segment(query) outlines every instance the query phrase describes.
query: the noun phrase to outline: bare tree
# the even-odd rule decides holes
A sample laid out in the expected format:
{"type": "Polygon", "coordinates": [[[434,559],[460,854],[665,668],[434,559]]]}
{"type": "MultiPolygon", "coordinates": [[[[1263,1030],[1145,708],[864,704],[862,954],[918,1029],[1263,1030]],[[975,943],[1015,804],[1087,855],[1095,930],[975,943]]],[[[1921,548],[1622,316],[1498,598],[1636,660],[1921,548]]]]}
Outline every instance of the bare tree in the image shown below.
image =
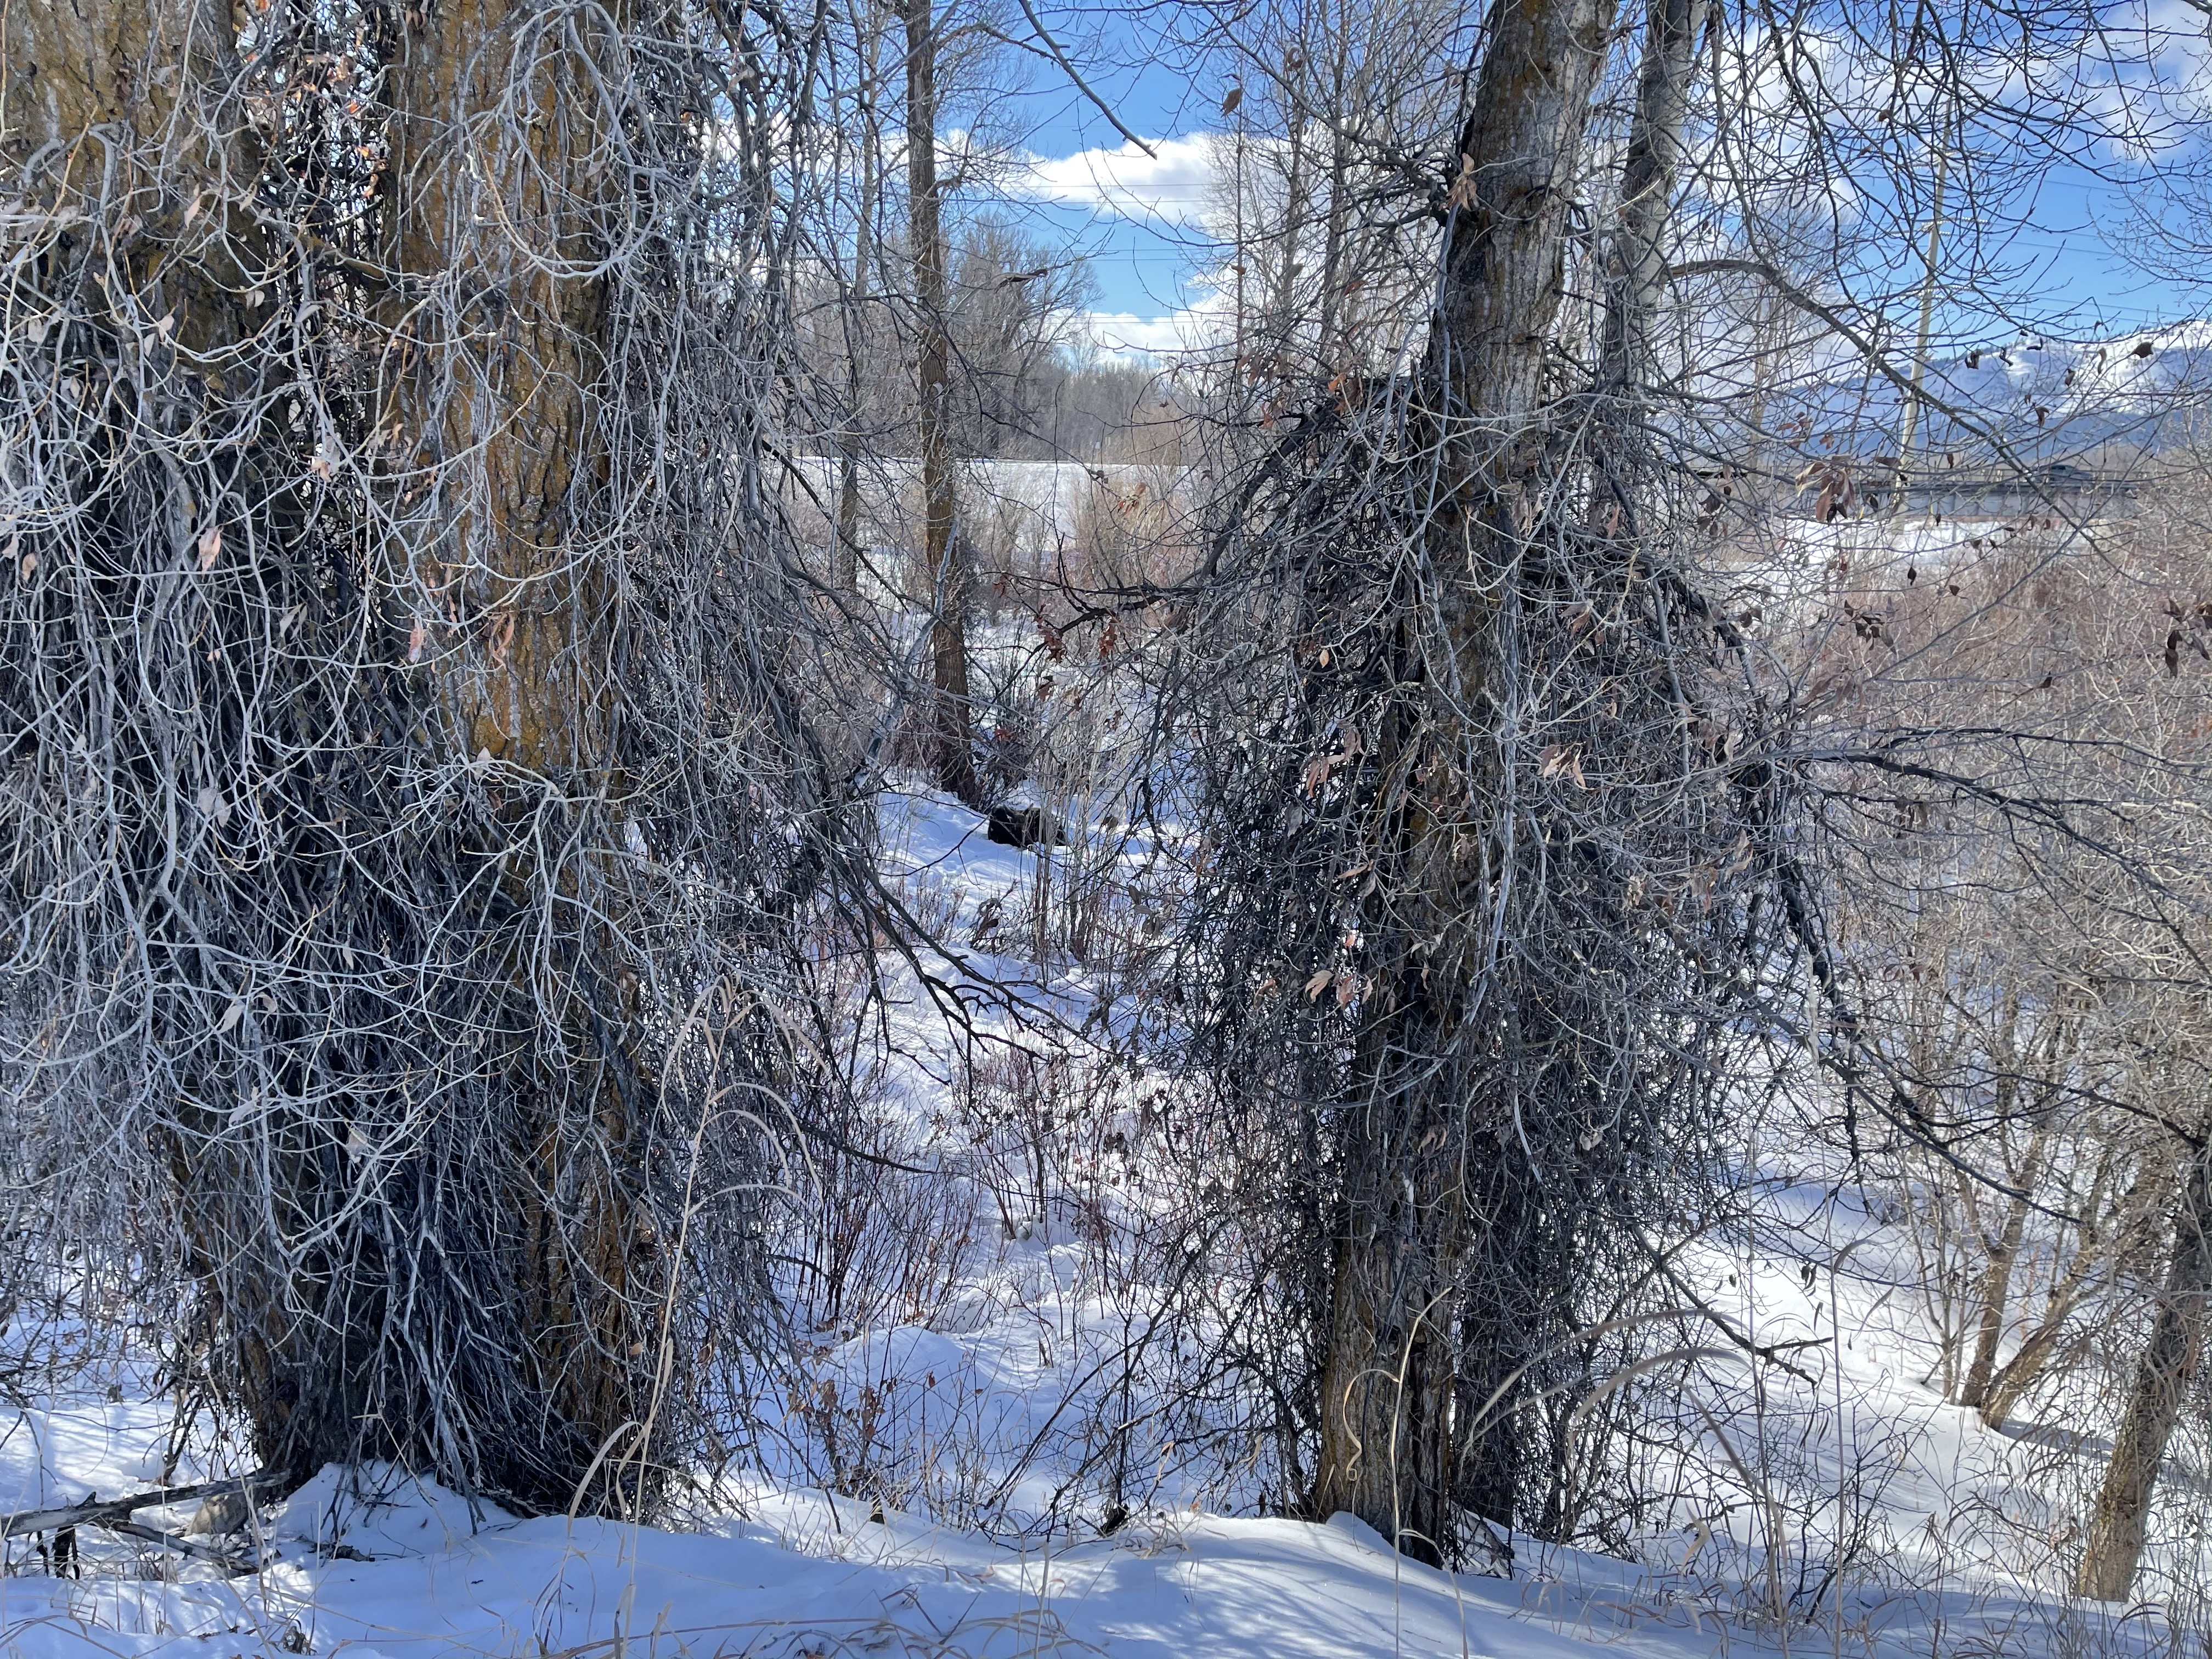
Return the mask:
{"type": "Polygon", "coordinates": [[[1805,714],[1833,756],[1863,769],[1831,797],[1841,951],[1865,1067],[1851,1080],[1856,1144],[1894,1146],[1911,1188],[1904,1206],[1930,1261],[1930,1296],[1943,1303],[1950,1386],[1993,1427],[2014,1417],[2038,1382],[2106,1356],[2093,1331],[2145,1331],[2114,1366],[2124,1407],[2075,1582],[2080,1593],[2111,1599],[2128,1595],[2150,1537],[2159,1465],[2186,1405],[2188,1356],[2201,1336],[2203,964],[2189,940],[2203,906],[2204,680],[2186,672],[2204,628],[2179,598],[2203,587],[2201,532],[2161,530],[2178,503],[2146,486],[2131,509],[2062,526],[2037,514],[1826,574],[1830,590],[1799,613],[1812,636],[1805,714]]]}
{"type": "Polygon", "coordinates": [[[905,0],[906,134],[909,252],[913,264],[917,340],[917,421],[921,477],[924,567],[930,586],[929,652],[933,695],[927,718],[939,786],[973,805],[982,799],[975,772],[966,627],[967,580],[955,532],[956,484],[950,447],[951,371],[951,308],[947,284],[948,258],[937,155],[937,35],[931,0],[905,0]]]}
{"type": "MultiPolygon", "coordinates": [[[[1733,632],[1714,617],[1691,574],[1694,541],[1679,483],[1590,433],[1590,380],[1567,357],[1589,313],[1561,303],[1608,62],[1609,9],[1568,4],[1495,8],[1454,139],[1421,178],[1437,229],[1435,303],[1415,370],[1395,379],[1261,367],[1262,437],[1218,509],[1208,564],[1231,654],[1218,659],[1200,719],[1206,864],[1193,928],[1202,1044],[1250,1146],[1281,1160],[1257,1192],[1310,1231],[1279,1224],[1279,1304],[1314,1391],[1291,1437],[1311,1511],[1348,1509],[1427,1559],[1499,1558],[1498,1525],[1571,1534],[1590,1489],[1547,1437],[1579,1432],[1573,1406],[1610,1367],[1606,1334],[1665,1304],[1666,1269],[1648,1224],[1711,1170],[1710,1045],[1765,953],[1790,940],[1772,836],[1785,800],[1733,632]]],[[[1370,131],[1361,167],[1410,167],[1404,135],[1390,155],[1370,131]]],[[[1621,231],[1621,269],[1649,255],[1621,231]]],[[[1654,174],[1638,187],[1664,199],[1671,179],[1654,174]]],[[[1639,226],[1657,240],[1663,200],[1639,226]]]]}
{"type": "Polygon", "coordinates": [[[1675,201],[1690,114],[1693,70],[1705,39],[1710,8],[1707,0],[1661,0],[1650,8],[1644,52],[1620,181],[1617,229],[1608,241],[1598,376],[1601,386],[1615,397],[1644,394],[1663,374],[1654,337],[1664,304],[1675,201]]]}
{"type": "MultiPolygon", "coordinates": [[[[1510,1289],[1528,1285],[1534,1194],[1521,1188],[1510,1096],[1484,1110],[1473,1054],[1462,1047],[1495,958],[1488,927],[1505,782],[1485,742],[1431,752],[1442,732],[1413,708],[1381,722],[1376,764],[1401,795],[1383,804],[1377,897],[1367,922],[1376,1015],[1361,1034],[1350,1097],[1367,1120],[1346,1143],[1345,1231],[1333,1269],[1316,1508],[1347,1509],[1432,1557],[1450,1547],[1457,1530],[1448,1504],[1459,1493],[1481,1515],[1510,1522],[1515,1468],[1506,1432],[1476,1420],[1453,1435],[1454,1389],[1464,1378],[1478,1416],[1526,1359],[1510,1289]],[[1468,1267],[1475,1303],[1462,1316],[1468,1359],[1454,1364],[1450,1286],[1468,1267]]],[[[1424,563],[1443,580],[1437,624],[1452,654],[1441,661],[1410,658],[1395,678],[1415,685],[1427,679],[1466,713],[1504,693],[1495,628],[1504,614],[1493,584],[1520,562],[1525,518],[1540,494],[1540,370],[1555,310],[1571,188],[1611,24],[1607,7],[1563,3],[1498,11],[1457,150],[1462,160],[1442,248],[1443,282],[1422,376],[1432,405],[1442,510],[1422,526],[1424,563]]]]}
{"type": "Polygon", "coordinates": [[[881,241],[879,220],[883,199],[882,63],[885,20],[873,0],[858,0],[852,18],[858,82],[854,89],[855,145],[861,174],[854,215],[852,275],[836,311],[844,336],[846,417],[852,428],[844,434],[840,459],[836,526],[838,586],[849,595],[859,592],[861,488],[859,424],[869,387],[866,364],[874,334],[871,306],[881,241]]]}

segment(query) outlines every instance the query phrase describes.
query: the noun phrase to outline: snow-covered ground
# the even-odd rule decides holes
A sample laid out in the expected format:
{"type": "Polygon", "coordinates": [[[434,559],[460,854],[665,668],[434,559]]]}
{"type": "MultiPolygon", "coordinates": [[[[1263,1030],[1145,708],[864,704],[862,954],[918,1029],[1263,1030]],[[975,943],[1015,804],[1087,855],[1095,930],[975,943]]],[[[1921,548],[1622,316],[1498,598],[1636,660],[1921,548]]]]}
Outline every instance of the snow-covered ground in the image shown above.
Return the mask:
{"type": "MultiPolygon", "coordinates": [[[[725,1510],[681,1533],[585,1518],[515,1519],[392,1471],[368,1470],[365,1498],[331,1470],[267,1515],[258,1566],[235,1577],[199,1563],[163,1571],[138,1547],[87,1534],[83,1577],[61,1580],[20,1571],[0,1581],[0,1638],[9,1654],[220,1656],[280,1652],[388,1656],[609,1654],[799,1656],[1113,1656],[1115,1659],[1404,1654],[1540,1659],[1605,1650],[1648,1656],[1845,1651],[1867,1655],[2148,1654],[2167,1650],[2156,1620],[1984,1588],[1847,1599],[1840,1620],[1752,1618],[1686,1562],[1670,1573],[1564,1549],[1541,1553],[1516,1580],[1451,1575],[1403,1560],[1349,1516],[1322,1523],[1153,1511],[1109,1538],[1025,1552],[817,1492],[760,1486],[731,1491],[725,1510]]],[[[161,1411],[138,1404],[45,1416],[49,1459],[115,1479],[143,1468],[167,1434],[161,1411]]],[[[9,1478],[19,1498],[31,1486],[22,1459],[10,1459],[9,1478]]],[[[48,1470],[47,1496],[88,1484],[48,1470]]]]}
{"type": "MultiPolygon", "coordinates": [[[[1680,1398],[1682,1438],[1663,1483],[1676,1495],[1620,1559],[1519,1540],[1511,1578],[1449,1574],[1401,1559],[1358,1521],[1261,1518],[1249,1488],[1203,1470],[1163,1425],[1122,1486],[1131,1511],[1107,1536],[1085,1468],[1108,1413],[1142,1417],[1147,1402],[1115,1400],[1112,1364],[1162,1307],[1143,1280],[1115,1277],[1110,1242],[993,1186],[990,1144],[955,1124],[978,1046],[1080,1069],[1098,1059],[1083,1035],[1113,1024],[1111,972],[1018,931],[1024,908],[1073,860],[1139,893],[1150,863],[1175,849],[1117,842],[1043,852],[991,845],[978,818],[942,797],[908,795],[886,812],[885,863],[964,954],[895,990],[879,1105],[902,1156],[938,1158],[957,1177],[932,1290],[859,1304],[811,1330],[813,1381],[866,1431],[858,1450],[890,1504],[829,1495],[801,1458],[696,1483],[668,1528],[501,1514],[398,1471],[327,1472],[240,1534],[195,1538],[236,1556],[241,1572],[85,1528],[78,1576],[58,1578],[32,1539],[10,1539],[0,1591],[0,1652],[28,1656],[269,1654],[583,1656],[932,1656],[933,1659],[1231,1659],[1231,1656],[1856,1654],[1885,1659],[2196,1653],[2159,1612],[2071,1601],[2060,1565],[2091,1462],[2059,1416],[1991,1433],[1928,1382],[1935,1346],[1909,1244],[1860,1194],[1783,1133],[1753,1164],[1753,1221],[1682,1256],[1682,1280],[1735,1334],[1792,1362],[1753,1367],[1717,1336],[1650,1380],[1680,1398]],[[966,992],[965,1017],[948,1021],[943,997],[966,992]]],[[[240,1454],[175,1428],[152,1375],[121,1359],[86,1367],[55,1396],[0,1414],[0,1512],[236,1473],[240,1454]]],[[[1141,1133],[1144,1079],[1092,1079],[1088,1131],[1101,1146],[1141,1133]]],[[[1139,1182],[1066,1141],[1069,1164],[1141,1224],[1139,1182]]],[[[903,1251],[924,1247],[915,1215],[890,1208],[872,1223],[903,1251]]],[[[193,1519],[184,1506],[137,1519],[173,1531],[193,1519]]],[[[2164,1582],[2187,1572],[2167,1540],[2164,1582]]]]}
{"type": "MultiPolygon", "coordinates": [[[[611,1654],[799,1656],[1111,1656],[1115,1659],[1254,1656],[1462,1655],[1530,1659],[1608,1650],[1648,1656],[1845,1651],[1870,1655],[2148,1654],[2169,1650],[2160,1621],[1955,1578],[1918,1593],[1854,1594],[1825,1617],[1772,1619],[1717,1573],[1694,1534],[1671,1571],[1563,1550],[1534,1551],[1515,1580],[1450,1575],[1403,1560],[1348,1516],[1322,1524],[1153,1510],[1107,1538],[1024,1551],[815,1491],[757,1483],[732,1487],[684,1533],[562,1516],[518,1520],[392,1471],[365,1471],[365,1496],[331,1470],[264,1516],[258,1565],[237,1577],[197,1562],[173,1568],[143,1546],[86,1531],[82,1578],[56,1579],[19,1564],[0,1583],[0,1646],[20,1656],[338,1654],[374,1656],[611,1654]]],[[[11,1506],[137,1487],[155,1475],[169,1429],[166,1409],[144,1401],[21,1414],[0,1462],[0,1489],[11,1506]]],[[[1941,1516],[1972,1458],[1933,1445],[1907,1477],[1899,1507],[1941,1516]]],[[[1874,1388],[1845,1400],[1845,1413],[1878,1416],[1893,1404],[1874,1388]]]]}

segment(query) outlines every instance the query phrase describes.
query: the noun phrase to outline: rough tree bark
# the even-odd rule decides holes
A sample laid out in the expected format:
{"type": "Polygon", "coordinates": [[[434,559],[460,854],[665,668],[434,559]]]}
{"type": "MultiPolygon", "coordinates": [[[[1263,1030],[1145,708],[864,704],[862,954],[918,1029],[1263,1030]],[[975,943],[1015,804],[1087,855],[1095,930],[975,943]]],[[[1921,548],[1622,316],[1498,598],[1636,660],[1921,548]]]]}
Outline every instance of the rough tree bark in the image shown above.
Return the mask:
{"type": "MultiPolygon", "coordinates": [[[[1504,1325],[1513,1310],[1469,1310],[1474,1388],[1464,1390],[1453,1328],[1464,1263],[1470,1255],[1511,1271],[1525,1243],[1506,1211],[1522,1207],[1511,1176],[1498,1174],[1512,1131],[1477,1107],[1495,1052],[1485,1026],[1516,1012],[1485,1005],[1499,857],[1499,769],[1488,735],[1438,729],[1429,714],[1401,701],[1377,738],[1391,808],[1368,932],[1376,1013],[1363,1031],[1342,1132],[1344,1225],[1336,1244],[1323,1358],[1322,1438],[1310,1502],[1316,1513],[1350,1510],[1413,1555],[1435,1561],[1453,1546],[1455,1486],[1493,1518],[1510,1519],[1513,1487],[1511,1438],[1497,1419],[1475,1434],[1455,1420],[1455,1394],[1487,1396],[1521,1362],[1504,1325]],[[1480,1448],[1472,1481],[1462,1467],[1465,1440],[1480,1448]]],[[[1441,496],[1418,544],[1439,588],[1449,662],[1425,661],[1409,629],[1401,678],[1429,684],[1455,721],[1476,721],[1504,666],[1492,651],[1500,585],[1542,453],[1543,370],[1558,305],[1571,191],[1613,17],[1610,0],[1498,0],[1460,148],[1462,173],[1449,196],[1442,283],[1422,372],[1441,496]]]]}
{"type": "Polygon", "coordinates": [[[607,152],[614,112],[596,90],[621,75],[628,5],[582,25],[522,0],[428,0],[404,16],[389,76],[392,146],[384,417],[392,521],[389,578],[433,614],[400,620],[417,644],[456,635],[428,670],[443,728],[431,738],[447,763],[471,763],[496,785],[479,943],[514,1011],[489,1043],[483,1068],[511,1184],[483,1222],[517,1308],[514,1389],[540,1404],[540,1443],[492,1457],[501,1488],[532,1506],[565,1505],[592,1460],[649,1416],[659,1246],[641,1200],[641,1126],[655,1084],[634,1046],[640,988],[623,960],[617,847],[587,842],[617,834],[626,783],[617,758],[611,580],[594,508],[607,459],[592,402],[605,388],[609,242],[629,208],[607,152]],[[546,836],[550,814],[589,828],[568,830],[546,836]]]}
{"type": "Polygon", "coordinates": [[[1,62],[0,147],[14,183],[42,205],[99,218],[118,208],[131,228],[121,240],[147,302],[166,301],[173,319],[167,332],[204,379],[210,356],[234,347],[252,331],[246,299],[266,250],[242,198],[257,178],[261,160],[246,112],[228,7],[216,0],[104,0],[100,3],[53,5],[6,0],[7,52],[1,62]]]}

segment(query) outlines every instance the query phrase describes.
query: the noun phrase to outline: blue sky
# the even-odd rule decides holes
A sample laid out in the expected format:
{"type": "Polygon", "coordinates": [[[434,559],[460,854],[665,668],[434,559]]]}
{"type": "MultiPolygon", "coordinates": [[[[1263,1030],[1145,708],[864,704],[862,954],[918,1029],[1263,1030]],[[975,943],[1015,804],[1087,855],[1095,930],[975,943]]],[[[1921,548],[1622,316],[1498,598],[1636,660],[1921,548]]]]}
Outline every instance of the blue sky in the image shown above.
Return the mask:
{"type": "Polygon", "coordinates": [[[998,122],[1038,164],[1019,197],[1040,240],[1066,242],[1089,256],[1103,344],[1165,320],[1200,296],[1193,283],[1203,245],[1191,222],[1202,209],[1206,191],[1206,135],[1219,126],[1223,87],[1194,77],[1182,51],[1159,40],[1152,9],[1053,9],[1039,12],[1077,63],[1085,82],[1127,129],[1151,143],[1158,160],[1140,155],[1055,65],[1033,59],[1026,64],[1027,88],[999,106],[998,122]]]}
{"type": "MultiPolygon", "coordinates": [[[[1204,240],[1193,222],[1206,198],[1205,137],[1222,128],[1218,72],[1192,70],[1190,52],[1161,39],[1158,22],[1171,14],[1188,22],[1204,9],[1187,6],[1040,9],[1040,15],[1069,51],[1089,83],[1130,130],[1155,143],[1157,161],[1139,155],[1054,64],[1027,58],[1025,88],[996,102],[994,126],[1037,160],[1023,198],[1040,240],[1069,244],[1087,254],[1096,289],[1097,334],[1102,343],[1140,346],[1171,340],[1168,319],[1205,297],[1199,274],[1204,240]]],[[[2114,249],[2112,232],[2130,220],[2135,204],[2081,169],[2060,169],[2044,184],[2028,223],[2014,235],[2012,256],[2033,271],[2033,313],[2053,334],[2084,337],[2212,309],[2205,296],[2136,269],[2114,249]]],[[[1956,333],[1985,337],[1997,324],[1961,319],[1956,333]]]]}

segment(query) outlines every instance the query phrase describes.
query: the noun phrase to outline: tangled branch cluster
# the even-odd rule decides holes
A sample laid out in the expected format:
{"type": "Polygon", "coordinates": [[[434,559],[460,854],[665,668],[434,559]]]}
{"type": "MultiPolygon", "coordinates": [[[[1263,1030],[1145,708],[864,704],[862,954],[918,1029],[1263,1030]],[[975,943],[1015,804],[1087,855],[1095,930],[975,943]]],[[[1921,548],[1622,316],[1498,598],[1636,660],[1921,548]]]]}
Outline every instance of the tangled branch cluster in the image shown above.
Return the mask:
{"type": "Polygon", "coordinates": [[[843,789],[796,685],[828,684],[808,582],[757,474],[793,234],[775,175],[790,163],[806,41],[771,7],[737,21],[684,5],[269,3],[241,35],[200,0],[138,0],[117,40],[58,8],[12,41],[0,383],[0,839],[5,839],[3,1085],[44,1226],[67,1230],[76,1190],[127,1176],[147,1203],[118,1252],[140,1254],[196,1310],[175,1367],[244,1411],[264,1461],[301,1474],[332,1457],[396,1456],[486,1494],[538,1507],[649,1498],[659,1458],[761,1326],[758,1194],[793,1103],[817,1085],[805,941],[856,874],[843,789]]]}
{"type": "Polygon", "coordinates": [[[1223,611],[1194,633],[1226,643],[1191,675],[1205,731],[1195,799],[1211,834],[1189,937],[1200,1059],[1250,1152],[1237,1207],[1285,1317],[1259,1325],[1254,1373],[1305,1379],[1284,1398],[1285,1460],[1328,1435],[1328,1358],[1348,1318],[1373,1320],[1411,1418],[1427,1340],[1441,1349],[1452,1501],[1471,1515],[1565,1538],[1620,1525],[1590,1442],[1607,1419],[1583,1408],[1599,1382],[1650,1342],[1632,1322],[1686,1307],[1670,1253],[1725,1198],[1724,1054],[1770,1030],[1799,943],[1785,902],[1787,778],[1774,764],[1781,708],[1745,644],[1701,598],[1687,504],[1612,486],[1620,422],[1562,403],[1510,510],[1485,526],[1466,526],[1448,482],[1455,459],[1417,385],[1403,379],[1312,408],[1253,463],[1217,530],[1223,611]],[[1389,1263],[1366,1288],[1349,1254],[1366,1248],[1389,1263]]]}

